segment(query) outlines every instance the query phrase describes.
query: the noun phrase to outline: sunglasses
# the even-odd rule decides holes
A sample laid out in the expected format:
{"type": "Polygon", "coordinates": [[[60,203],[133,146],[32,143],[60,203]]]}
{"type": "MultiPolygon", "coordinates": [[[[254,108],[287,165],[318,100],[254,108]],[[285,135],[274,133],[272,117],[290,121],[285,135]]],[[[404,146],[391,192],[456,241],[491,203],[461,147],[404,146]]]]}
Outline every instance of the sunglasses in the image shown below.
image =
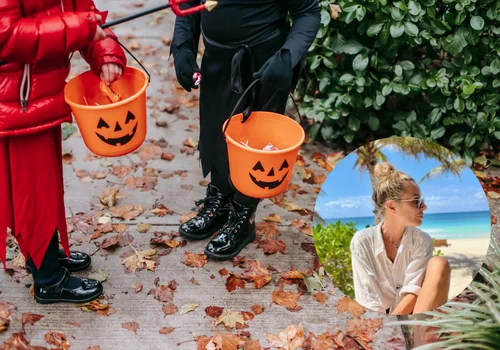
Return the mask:
{"type": "Polygon", "coordinates": [[[425,201],[424,197],[417,197],[419,198],[409,199],[401,199],[398,201],[406,201],[413,202],[417,208],[417,209],[421,209],[424,204],[425,206],[425,201]]]}

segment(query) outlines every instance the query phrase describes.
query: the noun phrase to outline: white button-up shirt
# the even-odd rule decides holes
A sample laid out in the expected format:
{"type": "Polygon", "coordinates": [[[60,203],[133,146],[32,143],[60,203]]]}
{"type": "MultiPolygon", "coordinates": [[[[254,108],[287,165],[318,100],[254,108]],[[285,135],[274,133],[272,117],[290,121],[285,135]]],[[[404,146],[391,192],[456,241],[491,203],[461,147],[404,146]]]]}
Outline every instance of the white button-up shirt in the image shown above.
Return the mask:
{"type": "Polygon", "coordinates": [[[388,308],[392,312],[406,294],[411,293],[416,295],[420,292],[428,262],[433,256],[433,240],[428,234],[413,226],[407,227],[403,235],[394,263],[387,257],[381,230],[381,224],[358,231],[351,241],[350,247],[352,254],[352,263],[355,297],[356,301],[368,309],[385,313],[388,308]]]}

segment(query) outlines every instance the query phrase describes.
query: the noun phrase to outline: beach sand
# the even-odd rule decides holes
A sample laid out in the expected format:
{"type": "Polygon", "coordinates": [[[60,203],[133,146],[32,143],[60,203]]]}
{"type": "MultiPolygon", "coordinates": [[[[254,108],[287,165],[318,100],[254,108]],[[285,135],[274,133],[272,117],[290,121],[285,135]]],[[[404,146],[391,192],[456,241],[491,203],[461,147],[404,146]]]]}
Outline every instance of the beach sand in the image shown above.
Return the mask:
{"type": "Polygon", "coordinates": [[[490,240],[489,238],[475,238],[471,239],[451,239],[447,240],[449,247],[438,247],[449,261],[451,268],[451,281],[449,297],[451,299],[461,293],[472,281],[474,272],[480,268],[486,256],[490,240]]]}

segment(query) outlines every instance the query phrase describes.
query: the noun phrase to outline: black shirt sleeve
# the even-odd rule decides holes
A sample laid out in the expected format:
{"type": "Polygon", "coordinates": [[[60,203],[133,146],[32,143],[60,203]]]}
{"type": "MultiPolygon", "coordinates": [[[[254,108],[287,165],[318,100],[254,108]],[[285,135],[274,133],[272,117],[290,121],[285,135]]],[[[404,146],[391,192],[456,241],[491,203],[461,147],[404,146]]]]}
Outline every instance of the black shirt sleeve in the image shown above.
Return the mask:
{"type": "MultiPolygon", "coordinates": [[[[197,54],[199,41],[201,32],[200,27],[201,16],[199,12],[188,16],[176,17],[173,37],[171,47],[171,53],[175,55],[179,51],[187,48],[196,56],[197,54]]],[[[193,0],[180,5],[181,10],[182,9],[192,8],[201,4],[201,0],[193,0]]]]}
{"type": "Polygon", "coordinates": [[[317,0],[288,0],[288,9],[293,23],[289,34],[283,47],[285,49],[289,49],[292,60],[292,67],[295,67],[306,54],[313,43],[320,27],[321,13],[317,0]]]}

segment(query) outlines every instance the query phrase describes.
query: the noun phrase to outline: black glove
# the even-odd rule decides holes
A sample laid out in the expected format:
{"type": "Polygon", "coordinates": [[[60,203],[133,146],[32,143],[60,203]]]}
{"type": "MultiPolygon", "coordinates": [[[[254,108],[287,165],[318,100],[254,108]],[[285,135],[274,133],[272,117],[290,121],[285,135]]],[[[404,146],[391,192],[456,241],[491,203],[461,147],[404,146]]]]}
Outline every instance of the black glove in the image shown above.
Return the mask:
{"type": "Polygon", "coordinates": [[[260,78],[261,91],[261,95],[271,98],[276,91],[284,90],[289,91],[290,89],[293,76],[293,70],[291,62],[291,55],[289,49],[281,49],[264,64],[259,71],[253,74],[253,78],[256,79],[260,78]]]}
{"type": "Polygon", "coordinates": [[[188,49],[185,49],[178,52],[174,55],[174,63],[177,79],[179,83],[185,90],[189,92],[193,89],[197,89],[199,87],[194,85],[193,74],[196,72],[200,72],[200,69],[197,64],[195,55],[188,49]]]}

